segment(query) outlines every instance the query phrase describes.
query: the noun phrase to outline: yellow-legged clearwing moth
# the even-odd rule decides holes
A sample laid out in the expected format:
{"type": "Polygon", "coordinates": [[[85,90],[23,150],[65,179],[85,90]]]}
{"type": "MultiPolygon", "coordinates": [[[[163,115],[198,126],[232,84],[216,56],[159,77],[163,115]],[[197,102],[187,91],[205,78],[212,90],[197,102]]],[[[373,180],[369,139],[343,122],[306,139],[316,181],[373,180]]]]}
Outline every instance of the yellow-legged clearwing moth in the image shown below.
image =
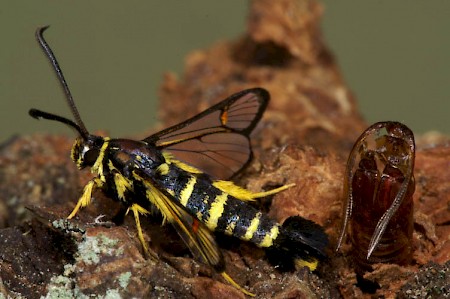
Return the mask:
{"type": "Polygon", "coordinates": [[[328,240],[322,228],[313,222],[298,216],[289,217],[282,226],[249,204],[253,200],[280,192],[292,186],[286,185],[269,191],[255,193],[234,184],[229,179],[243,169],[252,159],[252,151],[249,136],[263,115],[269,100],[269,93],[261,88],[246,89],[233,95],[206,110],[183,122],[156,133],[140,141],[102,137],[90,134],[82,121],[60,67],[51,49],[43,37],[46,26],[36,30],[36,38],[53,67],[65,94],[75,121],[57,115],[33,109],[28,112],[34,118],[42,118],[63,123],[76,130],[79,134],[72,148],[71,157],[80,169],[90,167],[95,176],[84,188],[83,193],[68,219],[73,218],[80,208],[89,205],[93,188],[100,188],[110,197],[121,202],[134,215],[139,239],[144,249],[148,253],[140,223],[140,215],[147,215],[156,208],[162,215],[165,222],[171,223],[196,259],[211,266],[231,284],[248,295],[254,295],[237,284],[225,271],[224,259],[212,233],[219,232],[245,240],[283,256],[290,256],[292,264],[309,267],[312,271],[316,268],[319,258],[323,256],[328,240]]]}

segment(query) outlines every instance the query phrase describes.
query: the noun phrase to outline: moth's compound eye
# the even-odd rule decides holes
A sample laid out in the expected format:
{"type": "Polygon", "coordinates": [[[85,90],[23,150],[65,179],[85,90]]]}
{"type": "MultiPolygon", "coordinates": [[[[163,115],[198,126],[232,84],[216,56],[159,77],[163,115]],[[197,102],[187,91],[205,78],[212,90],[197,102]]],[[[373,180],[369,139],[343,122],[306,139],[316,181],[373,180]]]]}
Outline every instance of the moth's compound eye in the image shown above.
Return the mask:
{"type": "Polygon", "coordinates": [[[84,166],[93,166],[96,161],[99,155],[99,150],[97,149],[89,149],[84,153],[84,157],[83,161],[84,166]]]}

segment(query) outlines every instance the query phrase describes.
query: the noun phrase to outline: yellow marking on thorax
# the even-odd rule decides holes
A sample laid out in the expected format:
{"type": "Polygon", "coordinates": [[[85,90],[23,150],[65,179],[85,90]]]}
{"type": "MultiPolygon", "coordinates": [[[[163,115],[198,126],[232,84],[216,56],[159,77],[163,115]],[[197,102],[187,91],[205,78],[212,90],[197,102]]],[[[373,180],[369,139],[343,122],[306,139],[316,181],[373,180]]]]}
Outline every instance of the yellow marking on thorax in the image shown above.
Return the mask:
{"type": "Polygon", "coordinates": [[[163,156],[165,159],[167,164],[173,164],[179,168],[185,171],[190,173],[197,174],[203,173],[202,171],[190,165],[184,163],[180,161],[175,159],[170,153],[164,152],[163,151],[163,156]]]}
{"type": "Polygon", "coordinates": [[[173,155],[167,152],[163,151],[162,154],[166,162],[166,163],[170,165],[173,158],[173,155]]]}
{"type": "Polygon", "coordinates": [[[274,226],[273,226],[269,233],[265,235],[265,236],[261,242],[260,244],[256,244],[260,247],[266,248],[271,246],[273,245],[273,241],[278,237],[279,231],[279,227],[280,226],[276,225],[274,226]]]}
{"type": "Polygon", "coordinates": [[[190,165],[189,165],[177,160],[172,160],[172,163],[178,167],[179,168],[187,172],[195,174],[201,174],[202,172],[202,171],[190,165]]]}
{"type": "Polygon", "coordinates": [[[164,163],[159,166],[158,165],[157,172],[158,172],[162,175],[167,175],[169,172],[169,165],[166,163],[164,163]]]}
{"type": "Polygon", "coordinates": [[[249,240],[252,238],[258,227],[260,222],[260,218],[262,214],[261,212],[258,212],[255,216],[251,221],[249,226],[247,229],[245,235],[241,238],[248,241],[249,240]]]}
{"type": "Polygon", "coordinates": [[[92,173],[95,173],[99,175],[101,180],[104,181],[105,181],[105,179],[103,169],[103,162],[105,154],[105,152],[109,144],[109,142],[110,138],[108,137],[103,138],[104,142],[101,148],[98,156],[96,161],[92,167],[91,170],[92,173]]]}
{"type": "Polygon", "coordinates": [[[180,203],[182,206],[186,206],[193,191],[197,180],[195,176],[191,176],[189,180],[180,193],[180,203]]]}
{"type": "Polygon", "coordinates": [[[228,197],[228,193],[223,193],[221,194],[216,196],[214,201],[211,205],[209,212],[210,215],[205,224],[210,230],[214,231],[217,226],[218,219],[220,218],[224,210],[224,206],[226,203],[228,197]]]}

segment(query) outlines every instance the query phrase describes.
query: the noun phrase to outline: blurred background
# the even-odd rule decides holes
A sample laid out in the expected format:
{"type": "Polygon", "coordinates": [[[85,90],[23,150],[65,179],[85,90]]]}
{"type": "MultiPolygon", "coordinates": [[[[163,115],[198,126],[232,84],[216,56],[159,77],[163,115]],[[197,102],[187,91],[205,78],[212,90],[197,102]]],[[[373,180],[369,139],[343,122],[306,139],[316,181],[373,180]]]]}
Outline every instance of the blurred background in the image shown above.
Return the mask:
{"type": "MultiPolygon", "coordinates": [[[[51,28],[46,33],[46,38],[52,47],[62,67],[85,124],[92,131],[104,129],[113,137],[126,136],[141,133],[157,121],[157,90],[166,71],[182,73],[184,57],[192,50],[207,47],[220,39],[232,39],[244,32],[248,2],[240,0],[220,1],[115,1],[107,0],[85,1],[12,1],[0,0],[0,39],[0,143],[14,134],[28,134],[34,132],[56,132],[74,134],[64,126],[44,121],[37,121],[28,116],[27,111],[32,107],[71,117],[60,88],[53,72],[35,41],[34,32],[37,27],[50,24],[51,28]]],[[[412,0],[392,1],[343,1],[323,0],[324,10],[322,28],[327,43],[337,59],[348,85],[357,97],[361,111],[369,123],[382,120],[395,120],[403,122],[419,133],[435,130],[450,134],[450,1],[435,0],[425,1],[412,0]]]]}

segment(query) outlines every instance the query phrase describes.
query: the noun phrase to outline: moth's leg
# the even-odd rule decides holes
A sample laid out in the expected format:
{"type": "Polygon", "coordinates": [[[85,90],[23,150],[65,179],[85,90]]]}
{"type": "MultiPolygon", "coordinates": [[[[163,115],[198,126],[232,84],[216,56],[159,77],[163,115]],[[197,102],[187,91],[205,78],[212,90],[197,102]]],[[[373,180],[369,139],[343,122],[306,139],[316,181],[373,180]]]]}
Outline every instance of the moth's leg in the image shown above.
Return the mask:
{"type": "Polygon", "coordinates": [[[104,184],[103,183],[99,178],[94,178],[84,187],[83,194],[78,201],[77,204],[71,213],[66,219],[70,219],[74,217],[80,208],[85,207],[90,203],[92,196],[92,192],[94,187],[100,187],[104,184]]]}
{"type": "Polygon", "coordinates": [[[138,204],[134,204],[128,209],[132,211],[135,219],[137,231],[138,231],[138,237],[141,243],[145,253],[147,256],[155,258],[157,257],[155,253],[149,250],[143,234],[139,216],[141,214],[149,214],[149,211],[148,211],[139,205],[138,204]]]}

